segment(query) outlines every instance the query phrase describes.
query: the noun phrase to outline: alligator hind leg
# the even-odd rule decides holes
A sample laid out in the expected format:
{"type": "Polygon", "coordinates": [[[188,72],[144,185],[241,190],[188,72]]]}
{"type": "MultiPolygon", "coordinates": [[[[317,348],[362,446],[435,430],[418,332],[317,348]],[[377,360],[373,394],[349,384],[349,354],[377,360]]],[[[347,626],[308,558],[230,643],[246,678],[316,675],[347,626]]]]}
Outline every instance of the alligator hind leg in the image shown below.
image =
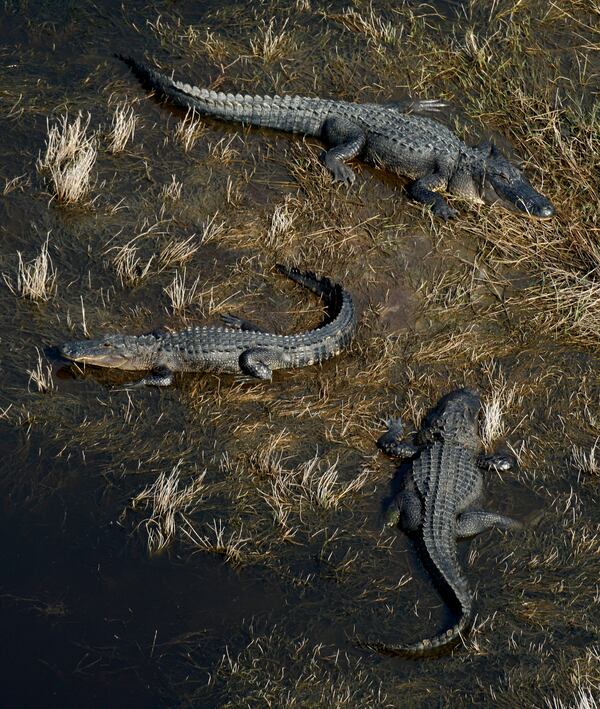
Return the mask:
{"type": "Polygon", "coordinates": [[[239,366],[243,373],[259,379],[270,380],[272,377],[272,366],[276,361],[276,356],[273,350],[266,348],[257,347],[248,349],[242,352],[239,358],[239,366]]]}
{"type": "Polygon", "coordinates": [[[250,321],[246,320],[230,314],[224,314],[220,316],[225,325],[230,328],[243,331],[255,332],[259,332],[263,333],[268,331],[256,325],[250,321]]]}
{"type": "Polygon", "coordinates": [[[423,514],[421,499],[414,488],[414,484],[407,484],[404,490],[399,493],[394,499],[385,513],[385,526],[394,526],[398,525],[406,532],[416,532],[422,524],[423,514]]]}
{"type": "Polygon", "coordinates": [[[506,516],[482,510],[472,510],[464,512],[458,516],[456,533],[458,538],[467,538],[475,536],[488,529],[495,527],[502,529],[513,529],[522,527],[522,524],[518,521],[506,516]]]}
{"type": "Polygon", "coordinates": [[[445,220],[451,219],[457,216],[456,210],[452,209],[442,196],[436,193],[435,190],[446,186],[447,181],[440,173],[436,172],[425,176],[410,183],[407,187],[407,191],[410,197],[423,204],[430,205],[434,214],[439,217],[445,220]]]}
{"type": "Polygon", "coordinates": [[[322,131],[322,138],[330,148],[322,156],[323,163],[329,169],[333,176],[334,182],[339,181],[351,186],[355,179],[355,175],[352,169],[343,162],[357,157],[362,151],[366,142],[366,133],[358,126],[345,118],[335,117],[325,120],[322,131]]]}

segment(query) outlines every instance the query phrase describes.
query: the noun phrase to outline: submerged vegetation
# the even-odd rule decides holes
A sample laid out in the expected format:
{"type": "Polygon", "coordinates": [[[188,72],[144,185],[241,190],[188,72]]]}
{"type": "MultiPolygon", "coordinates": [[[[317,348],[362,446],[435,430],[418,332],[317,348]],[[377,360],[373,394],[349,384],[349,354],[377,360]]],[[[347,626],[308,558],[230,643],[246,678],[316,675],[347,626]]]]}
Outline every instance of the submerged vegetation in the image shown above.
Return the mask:
{"type": "Polygon", "coordinates": [[[7,620],[35,617],[22,644],[38,649],[36,670],[19,645],[5,665],[5,680],[23,693],[48,667],[57,668],[56,697],[76,687],[122,686],[151,705],[396,707],[400,698],[411,706],[596,707],[600,684],[598,455],[600,205],[599,6],[586,1],[477,0],[464,4],[357,0],[346,3],[269,0],[263,3],[115,5],[110,18],[85,1],[72,16],[58,2],[51,17],[45,4],[17,11],[18,2],[2,8],[21,44],[4,35],[16,57],[1,90],[4,130],[2,290],[3,397],[0,412],[6,466],[2,478],[10,536],[2,588],[7,620]],[[351,191],[333,183],[319,161],[320,141],[211,121],[155,102],[111,56],[125,49],[185,81],[233,93],[283,93],[385,102],[410,97],[444,99],[451,108],[439,117],[470,143],[490,138],[524,164],[530,179],[558,208],[552,221],[535,221],[497,206],[454,203],[461,215],[444,224],[405,197],[400,180],[355,161],[357,179],[351,191]],[[486,502],[526,522],[522,538],[492,532],[466,546],[466,573],[478,594],[476,627],[456,654],[411,664],[359,650],[352,638],[382,632],[403,642],[425,623],[437,630],[447,621],[447,600],[429,586],[410,540],[380,526],[381,509],[397,487],[393,464],[377,455],[374,444],[388,416],[402,416],[409,433],[443,392],[463,384],[479,389],[486,408],[481,430],[486,448],[508,445],[520,461],[517,472],[486,476],[486,502]],[[275,275],[272,266],[281,261],[329,275],[352,291],[361,311],[358,335],[350,350],[321,366],[280,373],[269,383],[199,375],[181,376],[172,391],[120,390],[128,373],[68,368],[47,350],[74,335],[175,329],[231,312],[281,334],[313,327],[325,317],[314,300],[275,275]],[[74,32],[84,47],[76,72],[65,47],[74,32]],[[68,619],[41,614],[38,608],[69,607],[68,619]]]}

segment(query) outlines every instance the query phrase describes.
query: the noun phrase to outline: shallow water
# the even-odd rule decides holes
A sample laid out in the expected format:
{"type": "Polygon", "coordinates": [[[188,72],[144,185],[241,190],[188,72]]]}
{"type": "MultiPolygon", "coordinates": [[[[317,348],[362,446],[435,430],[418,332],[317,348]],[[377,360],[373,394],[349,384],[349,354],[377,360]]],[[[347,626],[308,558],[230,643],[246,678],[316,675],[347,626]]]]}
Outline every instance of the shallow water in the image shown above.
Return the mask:
{"type": "MultiPolygon", "coordinates": [[[[598,687],[598,662],[590,652],[599,639],[597,477],[583,475],[572,462],[573,445],[589,450],[599,432],[585,411],[598,407],[597,349],[537,332],[519,295],[539,281],[525,265],[498,265],[472,233],[492,208],[467,209],[453,225],[439,225],[403,196],[400,180],[361,165],[352,192],[332,185],[318,164],[319,142],[208,121],[193,149],[186,154],[173,135],[182,114],[147,97],[112,52],[154,59],[180,77],[251,93],[295,92],[370,100],[398,100],[415,84],[430,98],[445,93],[453,73],[426,82],[418,71],[429,56],[396,57],[397,48],[379,50],[336,18],[347,4],[240,3],[75,3],[14,1],[0,9],[2,53],[2,180],[25,176],[0,202],[2,233],[0,271],[14,278],[18,250],[29,261],[48,235],[57,277],[57,295],[39,306],[0,288],[2,396],[0,402],[1,487],[4,501],[0,615],[4,632],[1,691],[4,706],[276,706],[518,706],[543,706],[547,696],[569,701],[578,685],[598,687]],[[488,397],[503,376],[516,395],[506,414],[508,441],[521,455],[520,471],[486,479],[486,507],[527,520],[542,519],[514,535],[490,533],[460,548],[465,571],[477,593],[478,631],[467,648],[440,659],[411,661],[377,656],[356,647],[354,636],[410,641],[433,635],[456,618],[446,598],[439,597],[411,541],[399,532],[380,532],[382,506],[393,488],[394,465],[374,451],[384,416],[401,413],[410,425],[446,390],[468,383],[488,397]],[[281,333],[317,325],[323,313],[317,300],[269,269],[281,259],[315,269],[348,284],[362,313],[357,341],[346,353],[320,367],[276,373],[272,383],[239,384],[231,377],[180,375],[170,390],[120,390],[130,375],[90,368],[81,372],[59,361],[52,347],[83,334],[85,325],[92,335],[107,331],[143,332],[198,321],[217,322],[219,312],[237,312],[281,333]],[[142,122],[124,154],[112,156],[100,145],[90,206],[58,206],[34,165],[46,139],[46,119],[90,111],[92,128],[109,125],[112,105],[128,96],[142,122]],[[176,267],[156,268],[135,288],[121,285],[110,250],[149,230],[135,242],[143,264],[172,240],[197,234],[217,210],[223,233],[200,248],[186,265],[205,295],[182,315],[172,314],[164,289],[172,281],[176,267]],[[277,469],[294,472],[315,456],[336,468],[339,486],[368,471],[363,487],[327,509],[293,487],[287,521],[279,525],[267,500],[277,469]],[[147,554],[149,510],[131,500],[177,465],[182,489],[206,471],[203,490],[177,519],[176,537],[161,555],[147,554]],[[209,538],[218,523],[243,540],[239,563],[195,549],[184,532],[188,525],[209,538]],[[252,57],[251,43],[263,21],[290,17],[285,58],[252,57]],[[40,394],[28,380],[39,348],[52,368],[54,391],[40,394]],[[286,233],[267,239],[273,210],[287,199],[296,216],[286,233]],[[159,195],[174,174],[183,185],[182,199],[170,202],[159,195]],[[237,152],[224,160],[214,146],[224,137],[237,152]],[[222,40],[210,57],[205,28],[222,40]]],[[[483,7],[467,20],[462,3],[372,4],[374,12],[397,22],[408,44],[488,25],[483,7]],[[410,13],[427,17],[410,25],[410,13]]],[[[575,37],[574,25],[558,20],[548,41],[558,53],[575,37]]],[[[503,127],[470,125],[472,136],[503,127]]],[[[456,88],[452,108],[461,116],[463,98],[456,88]]]]}

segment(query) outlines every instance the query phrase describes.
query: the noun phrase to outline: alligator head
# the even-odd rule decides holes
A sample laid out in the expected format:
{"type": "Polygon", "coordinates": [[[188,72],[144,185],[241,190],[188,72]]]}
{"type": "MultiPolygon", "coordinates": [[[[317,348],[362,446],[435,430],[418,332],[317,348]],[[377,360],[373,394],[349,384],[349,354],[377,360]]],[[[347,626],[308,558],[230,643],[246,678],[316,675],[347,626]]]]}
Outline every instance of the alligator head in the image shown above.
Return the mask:
{"type": "Polygon", "coordinates": [[[555,214],[555,209],[549,200],[543,195],[535,190],[522,170],[507,159],[505,155],[491,142],[484,142],[461,155],[457,168],[450,181],[449,187],[451,192],[477,201],[482,200],[489,202],[499,200],[509,207],[526,213],[530,216],[546,220],[555,214]]]}
{"type": "Polygon", "coordinates": [[[451,440],[466,447],[478,448],[479,444],[479,416],[481,409],[481,399],[475,391],[463,388],[447,393],[427,415],[424,421],[419,435],[421,443],[431,442],[438,439],[451,440]]]}
{"type": "Polygon", "coordinates": [[[59,349],[62,356],[74,362],[89,364],[101,367],[109,367],[133,371],[151,368],[148,337],[143,337],[116,335],[108,335],[99,339],[76,341],[63,344],[59,349]]]}

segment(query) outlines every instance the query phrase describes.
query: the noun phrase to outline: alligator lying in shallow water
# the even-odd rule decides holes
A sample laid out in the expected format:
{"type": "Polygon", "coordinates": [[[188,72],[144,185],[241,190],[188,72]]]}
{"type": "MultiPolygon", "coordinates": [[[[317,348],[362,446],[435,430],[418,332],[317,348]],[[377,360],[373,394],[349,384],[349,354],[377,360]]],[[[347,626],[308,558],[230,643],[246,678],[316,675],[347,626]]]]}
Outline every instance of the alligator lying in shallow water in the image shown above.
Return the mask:
{"type": "Polygon", "coordinates": [[[474,147],[468,146],[443,124],[428,117],[404,112],[392,104],[362,104],[336,100],[293,96],[254,96],[216,92],[174,80],[148,66],[128,57],[116,55],[129,66],[144,86],[178,106],[207,116],[318,137],[330,148],[324,153],[323,162],[336,180],[351,185],[355,174],[344,161],[359,157],[410,179],[407,189],[410,196],[417,201],[432,207],[434,214],[446,220],[457,214],[437,191],[442,190],[475,202],[499,200],[536,218],[548,218],[554,215],[554,209],[549,200],[534,189],[521,169],[507,159],[493,144],[486,142],[474,147]]]}
{"type": "Polygon", "coordinates": [[[276,266],[281,273],[319,295],[326,303],[330,312],[330,321],[317,329],[292,335],[281,335],[264,332],[240,318],[224,316],[226,327],[191,327],[182,331],[153,333],[139,336],[121,335],[108,335],[100,339],[71,342],[61,346],[60,351],[65,358],[76,362],[131,371],[152,370],[153,374],[140,380],[137,385],[169,386],[172,382],[174,372],[207,371],[239,374],[261,379],[270,379],[275,369],[309,366],[336,356],[350,342],[356,327],[356,312],[350,294],[327,278],[293,268],[276,266]]]}
{"type": "Polygon", "coordinates": [[[388,522],[401,525],[406,532],[419,532],[427,555],[443,585],[451,590],[461,607],[461,616],[455,625],[440,635],[409,645],[391,645],[376,641],[361,644],[378,651],[391,654],[422,655],[438,651],[455,644],[470,626],[473,603],[472,594],[459,566],[457,555],[457,538],[472,537],[492,527],[506,529],[521,527],[520,523],[508,517],[471,507],[482,494],[482,469],[508,470],[515,463],[511,456],[503,454],[483,455],[478,428],[481,401],[477,394],[467,389],[458,389],[444,396],[429,413],[413,442],[402,440],[402,425],[398,419],[388,421],[389,430],[377,441],[378,447],[388,454],[400,458],[412,458],[411,470],[407,473],[402,490],[395,498],[388,513],[388,522]]]}

